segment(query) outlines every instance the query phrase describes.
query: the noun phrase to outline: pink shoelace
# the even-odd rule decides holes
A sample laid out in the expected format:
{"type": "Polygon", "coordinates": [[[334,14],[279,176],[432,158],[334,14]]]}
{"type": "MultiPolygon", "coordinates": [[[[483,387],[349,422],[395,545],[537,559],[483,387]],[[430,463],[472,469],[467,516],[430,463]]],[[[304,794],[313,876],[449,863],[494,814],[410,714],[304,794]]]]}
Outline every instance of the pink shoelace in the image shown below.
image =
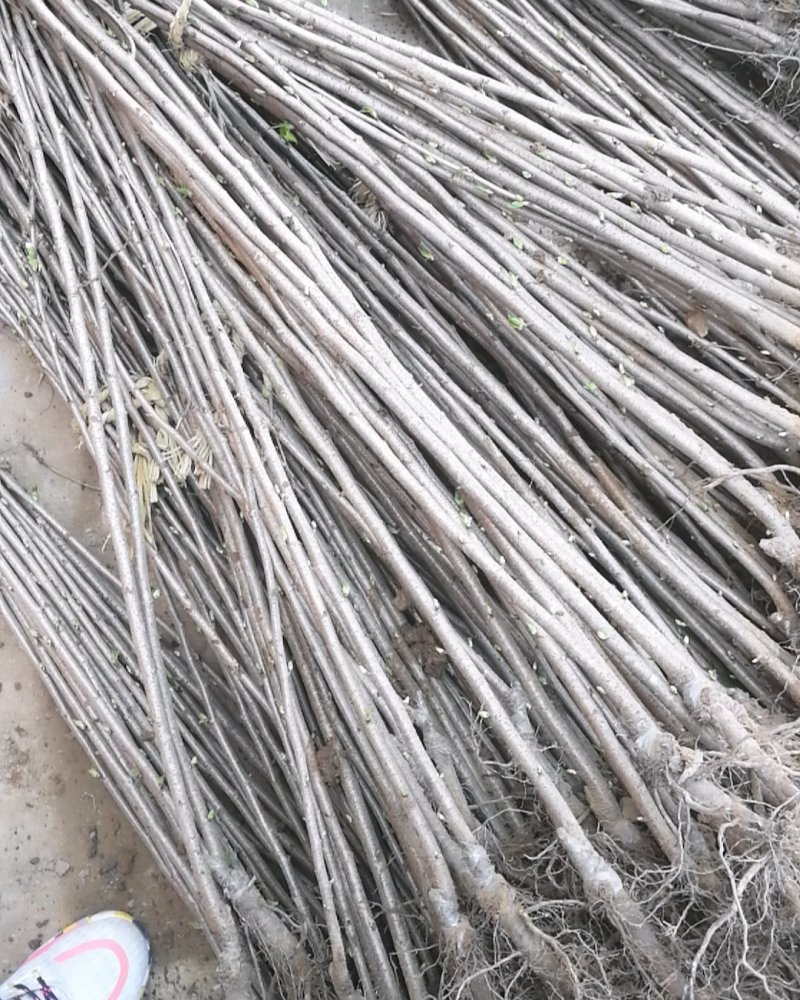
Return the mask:
{"type": "Polygon", "coordinates": [[[34,988],[20,984],[13,984],[16,989],[21,990],[13,1000],[58,1000],[57,996],[42,978],[38,976],[37,981],[39,985],[34,988]]]}

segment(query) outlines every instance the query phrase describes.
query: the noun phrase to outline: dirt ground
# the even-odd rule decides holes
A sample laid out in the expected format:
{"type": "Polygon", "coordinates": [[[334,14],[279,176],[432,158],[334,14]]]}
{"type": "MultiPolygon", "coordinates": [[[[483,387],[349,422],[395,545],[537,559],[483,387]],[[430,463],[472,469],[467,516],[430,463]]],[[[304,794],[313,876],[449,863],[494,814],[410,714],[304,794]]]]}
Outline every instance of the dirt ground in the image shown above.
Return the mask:
{"type": "MultiPolygon", "coordinates": [[[[33,665],[19,647],[0,616],[0,859],[0,980],[60,927],[89,912],[109,908],[127,909],[142,919],[154,942],[155,966],[146,1000],[204,1000],[215,995],[213,959],[188,910],[176,896],[115,805],[106,787],[89,773],[91,765],[52,706],[33,665]]],[[[7,333],[0,330],[0,460],[69,530],[97,553],[103,544],[99,502],[91,460],[79,450],[68,412],[41,376],[36,364],[7,333]]],[[[414,37],[390,0],[330,0],[328,8],[409,41],[414,37]]]]}

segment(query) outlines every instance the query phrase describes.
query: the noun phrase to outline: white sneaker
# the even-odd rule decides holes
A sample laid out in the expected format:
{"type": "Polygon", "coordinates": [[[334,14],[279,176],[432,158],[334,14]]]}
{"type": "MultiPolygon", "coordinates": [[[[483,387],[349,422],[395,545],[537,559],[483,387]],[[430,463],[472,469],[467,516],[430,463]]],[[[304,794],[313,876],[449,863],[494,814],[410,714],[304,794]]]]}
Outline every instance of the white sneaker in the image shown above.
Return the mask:
{"type": "Polygon", "coordinates": [[[129,914],[117,911],[106,911],[83,919],[69,926],[35,951],[19,968],[0,985],[0,1000],[140,1000],[149,976],[151,960],[149,942],[144,932],[129,914]]]}

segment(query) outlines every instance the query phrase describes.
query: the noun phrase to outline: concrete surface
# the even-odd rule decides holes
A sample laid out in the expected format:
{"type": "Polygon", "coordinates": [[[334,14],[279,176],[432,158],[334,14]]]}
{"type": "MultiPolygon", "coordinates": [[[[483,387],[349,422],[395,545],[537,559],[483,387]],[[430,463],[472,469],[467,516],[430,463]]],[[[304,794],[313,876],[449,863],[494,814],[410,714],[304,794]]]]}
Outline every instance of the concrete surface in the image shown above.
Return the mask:
{"type": "Polygon", "coordinates": [[[390,35],[399,40],[412,44],[421,44],[421,37],[403,11],[404,7],[401,0],[328,0],[327,9],[341,16],[353,19],[376,30],[390,35]]]}
{"type": "MultiPolygon", "coordinates": [[[[20,649],[0,616],[0,947],[0,981],[44,940],[77,917],[99,909],[124,908],[141,917],[152,937],[156,961],[147,1000],[204,1000],[213,994],[213,962],[201,934],[192,925],[191,916],[166,883],[100,781],[89,774],[91,765],[52,706],[32,664],[20,649]]],[[[70,414],[40,375],[37,364],[11,336],[0,329],[0,458],[24,487],[36,491],[41,502],[69,530],[96,552],[102,543],[99,500],[92,465],[70,427],[70,414]]],[[[392,0],[330,0],[328,8],[410,42],[416,39],[392,0]]]]}
{"type": "Polygon", "coordinates": [[[331,11],[342,16],[350,18],[384,33],[393,35],[397,39],[413,43],[417,40],[414,30],[402,12],[402,4],[396,0],[329,0],[327,7],[331,11]]]}

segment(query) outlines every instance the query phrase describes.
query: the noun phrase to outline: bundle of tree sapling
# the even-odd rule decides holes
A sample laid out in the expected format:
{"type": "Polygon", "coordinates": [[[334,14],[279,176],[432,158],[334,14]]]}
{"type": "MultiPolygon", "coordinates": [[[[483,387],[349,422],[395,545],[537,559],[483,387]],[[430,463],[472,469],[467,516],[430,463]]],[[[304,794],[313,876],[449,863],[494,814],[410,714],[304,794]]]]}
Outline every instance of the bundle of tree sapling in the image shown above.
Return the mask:
{"type": "MultiPolygon", "coordinates": [[[[46,673],[57,703],[218,950],[229,995],[372,997],[728,995],[735,990],[791,997],[797,973],[792,936],[797,907],[795,676],[798,404],[791,374],[798,345],[797,210],[791,199],[796,155],[755,156],[764,136],[786,134],[779,117],[670,135],[667,121],[677,102],[697,122],[703,102],[693,77],[644,75],[660,106],[637,96],[631,68],[604,99],[573,83],[544,88],[529,4],[430,4],[431,51],[410,47],[295,0],[114,4],[28,0],[1,6],[0,79],[6,95],[0,125],[0,315],[42,362],[97,463],[115,572],[107,573],[5,478],[0,495],[2,607],[46,673]],[[486,40],[516,24],[522,53],[506,64],[486,40]],[[440,26],[470,6],[472,31],[440,26]]],[[[591,48],[589,16],[546,5],[589,51],[597,78],[632,62],[623,39],[591,48]]]]}

